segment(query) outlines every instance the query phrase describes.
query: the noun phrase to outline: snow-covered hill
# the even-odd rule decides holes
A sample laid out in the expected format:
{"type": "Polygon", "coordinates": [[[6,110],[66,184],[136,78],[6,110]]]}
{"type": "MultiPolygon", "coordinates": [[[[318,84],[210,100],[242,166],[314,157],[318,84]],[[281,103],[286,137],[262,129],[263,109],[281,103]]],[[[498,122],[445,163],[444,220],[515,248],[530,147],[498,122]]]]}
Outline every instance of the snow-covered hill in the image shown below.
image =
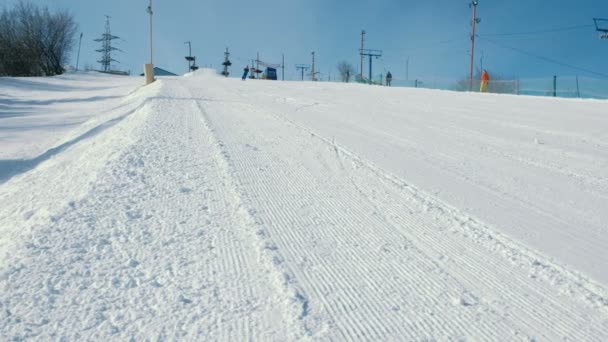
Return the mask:
{"type": "Polygon", "coordinates": [[[167,78],[141,89],[138,79],[83,74],[49,79],[0,79],[0,340],[42,339],[93,340],[111,339],[232,340],[278,341],[293,340],[554,340],[599,341],[608,339],[608,143],[606,102],[472,94],[324,83],[226,80],[203,70],[189,77],[167,78]]]}

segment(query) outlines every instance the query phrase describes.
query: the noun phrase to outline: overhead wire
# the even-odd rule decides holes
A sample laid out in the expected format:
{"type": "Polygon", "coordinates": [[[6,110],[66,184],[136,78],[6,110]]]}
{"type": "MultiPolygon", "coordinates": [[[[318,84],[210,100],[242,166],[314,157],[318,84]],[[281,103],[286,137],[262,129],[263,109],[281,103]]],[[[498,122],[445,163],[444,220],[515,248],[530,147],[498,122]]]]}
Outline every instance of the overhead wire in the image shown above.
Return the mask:
{"type": "Polygon", "coordinates": [[[532,31],[517,32],[501,33],[497,33],[485,34],[479,36],[481,37],[495,37],[510,36],[531,35],[549,33],[568,31],[590,28],[596,27],[593,25],[590,24],[586,25],[581,25],[565,27],[549,29],[540,30],[532,31]]]}
{"type": "Polygon", "coordinates": [[[566,63],[547,57],[539,55],[520,49],[498,43],[490,39],[481,36],[477,36],[478,38],[495,45],[502,48],[511,50],[519,53],[545,61],[550,63],[577,70],[581,71],[598,76],[608,78],[608,74],[606,74],[588,69],[576,66],[566,63]]]}

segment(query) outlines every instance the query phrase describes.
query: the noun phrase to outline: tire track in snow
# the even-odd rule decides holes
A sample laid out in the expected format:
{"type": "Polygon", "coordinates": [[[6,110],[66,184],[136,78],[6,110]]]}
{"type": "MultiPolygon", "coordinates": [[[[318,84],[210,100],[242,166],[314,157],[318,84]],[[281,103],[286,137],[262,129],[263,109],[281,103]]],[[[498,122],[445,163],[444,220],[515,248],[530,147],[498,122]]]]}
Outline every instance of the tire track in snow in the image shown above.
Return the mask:
{"type": "Polygon", "coordinates": [[[347,339],[371,339],[392,336],[408,336],[415,339],[430,331],[432,337],[460,334],[480,337],[531,336],[553,339],[566,337],[592,340],[607,334],[606,317],[594,310],[605,311],[605,290],[585,279],[549,262],[544,258],[513,243],[473,219],[426,195],[368,163],[361,160],[344,149],[302,127],[285,132],[284,118],[272,113],[272,108],[266,112],[231,100],[230,104],[208,103],[211,119],[227,142],[245,188],[272,230],[272,235],[303,287],[308,288],[313,312],[320,307],[319,315],[323,317],[347,339]],[[459,305],[476,311],[473,316],[481,315],[482,325],[461,313],[450,320],[430,316],[401,330],[410,317],[386,314],[377,304],[386,302],[382,292],[367,292],[362,289],[341,289],[340,298],[332,298],[331,285],[344,286],[349,283],[384,281],[403,297],[403,292],[395,289],[404,284],[390,280],[391,271],[423,285],[409,290],[422,295],[417,299],[423,307],[438,308],[444,303],[426,302],[434,296],[425,289],[436,286],[448,288],[442,293],[448,301],[456,299],[459,305]],[[358,240],[357,246],[351,244],[348,256],[355,263],[336,270],[326,259],[310,251],[313,239],[342,241],[334,255],[347,244],[338,237],[367,232],[364,227],[354,231],[347,226],[363,222],[376,229],[358,240]],[[357,273],[356,263],[363,265],[375,258],[378,245],[373,242],[388,244],[397,258],[408,261],[406,265],[387,265],[381,262],[366,266],[377,268],[369,272],[387,272],[381,277],[376,274],[357,273]],[[306,151],[323,151],[324,165],[335,165],[326,174],[297,163],[312,157],[306,151]],[[340,180],[355,178],[363,184],[374,183],[377,187],[361,188],[340,180]],[[366,309],[362,311],[355,298],[366,293],[366,309]],[[459,234],[460,238],[446,238],[444,225],[459,234]],[[410,249],[406,253],[390,244],[399,240],[410,249]],[[319,137],[324,143],[318,144],[307,141],[301,131],[313,138],[319,137]],[[327,155],[338,150],[344,159],[333,160],[327,155]],[[353,205],[357,198],[367,200],[370,205],[353,205]],[[513,277],[509,272],[516,274],[516,284],[504,284],[513,277]],[[560,296],[559,288],[573,293],[560,296]],[[378,192],[391,194],[386,201],[378,192]],[[307,205],[315,209],[308,212],[301,210],[307,205]],[[332,184],[340,191],[331,194],[332,184]],[[418,267],[411,266],[413,258],[419,263],[418,267]],[[303,155],[307,158],[298,160],[292,156],[303,155]],[[351,162],[349,171],[340,169],[351,162]],[[283,192],[292,192],[293,196],[279,195],[283,192]],[[366,212],[371,206],[373,219],[366,212]],[[495,292],[505,294],[493,299],[495,292]],[[572,301],[571,295],[582,297],[572,301]],[[252,143],[258,151],[249,149],[252,143]],[[530,298],[520,299],[524,294],[530,298]]]}

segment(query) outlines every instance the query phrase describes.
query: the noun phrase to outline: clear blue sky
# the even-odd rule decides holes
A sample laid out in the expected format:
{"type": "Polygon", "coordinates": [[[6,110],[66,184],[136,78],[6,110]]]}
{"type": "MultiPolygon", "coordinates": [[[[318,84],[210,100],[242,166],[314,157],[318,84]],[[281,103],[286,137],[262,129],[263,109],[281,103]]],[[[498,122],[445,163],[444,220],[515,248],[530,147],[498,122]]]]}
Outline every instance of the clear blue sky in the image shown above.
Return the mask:
{"type": "MultiPolygon", "coordinates": [[[[346,59],[358,68],[360,31],[366,29],[366,48],[383,50],[383,57],[374,62],[374,73],[390,70],[396,78],[405,78],[407,58],[409,58],[409,79],[434,77],[450,79],[464,78],[468,73],[470,42],[469,38],[471,15],[470,0],[432,0],[418,1],[396,0],[353,1],[341,0],[264,0],[252,1],[232,0],[154,0],[155,65],[181,74],[187,70],[185,41],[192,41],[193,52],[202,66],[220,67],[226,46],[230,48],[233,63],[232,76],[238,76],[243,66],[259,52],[262,60],[280,64],[282,52],[286,56],[286,79],[300,78],[293,64],[310,62],[310,51],[316,51],[318,68],[325,80],[329,74],[336,75],[336,63],[346,59]]],[[[509,47],[608,76],[608,40],[600,40],[593,26],[592,17],[608,18],[608,0],[551,0],[507,1],[479,0],[478,14],[482,20],[479,25],[475,59],[478,67],[483,54],[483,67],[505,76],[522,78],[579,75],[601,77],[514,51],[509,47]],[[565,31],[511,36],[483,36],[495,34],[529,32],[581,26],[589,26],[565,31]]],[[[125,52],[114,55],[121,63],[118,68],[139,72],[149,57],[147,0],[32,0],[36,4],[48,6],[52,9],[67,9],[73,13],[84,35],[80,64],[96,64],[98,43],[92,41],[104,31],[104,15],[111,15],[112,33],[123,38],[116,45],[125,52]]],[[[12,5],[17,0],[0,0],[1,4],[12,5]]]]}

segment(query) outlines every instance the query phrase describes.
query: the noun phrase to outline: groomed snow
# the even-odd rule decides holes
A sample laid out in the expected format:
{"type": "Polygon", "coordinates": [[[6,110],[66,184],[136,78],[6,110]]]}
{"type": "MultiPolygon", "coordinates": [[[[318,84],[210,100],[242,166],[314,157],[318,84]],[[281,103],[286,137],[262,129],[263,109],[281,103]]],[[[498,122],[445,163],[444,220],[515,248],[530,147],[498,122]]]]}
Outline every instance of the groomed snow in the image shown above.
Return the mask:
{"type": "Polygon", "coordinates": [[[187,77],[165,78],[143,89],[138,78],[83,74],[45,79],[0,79],[0,340],[211,340],[234,341],[348,340],[393,341],[432,340],[545,340],[608,341],[608,142],[606,102],[473,94],[324,83],[225,80],[203,69],[187,77]]]}

